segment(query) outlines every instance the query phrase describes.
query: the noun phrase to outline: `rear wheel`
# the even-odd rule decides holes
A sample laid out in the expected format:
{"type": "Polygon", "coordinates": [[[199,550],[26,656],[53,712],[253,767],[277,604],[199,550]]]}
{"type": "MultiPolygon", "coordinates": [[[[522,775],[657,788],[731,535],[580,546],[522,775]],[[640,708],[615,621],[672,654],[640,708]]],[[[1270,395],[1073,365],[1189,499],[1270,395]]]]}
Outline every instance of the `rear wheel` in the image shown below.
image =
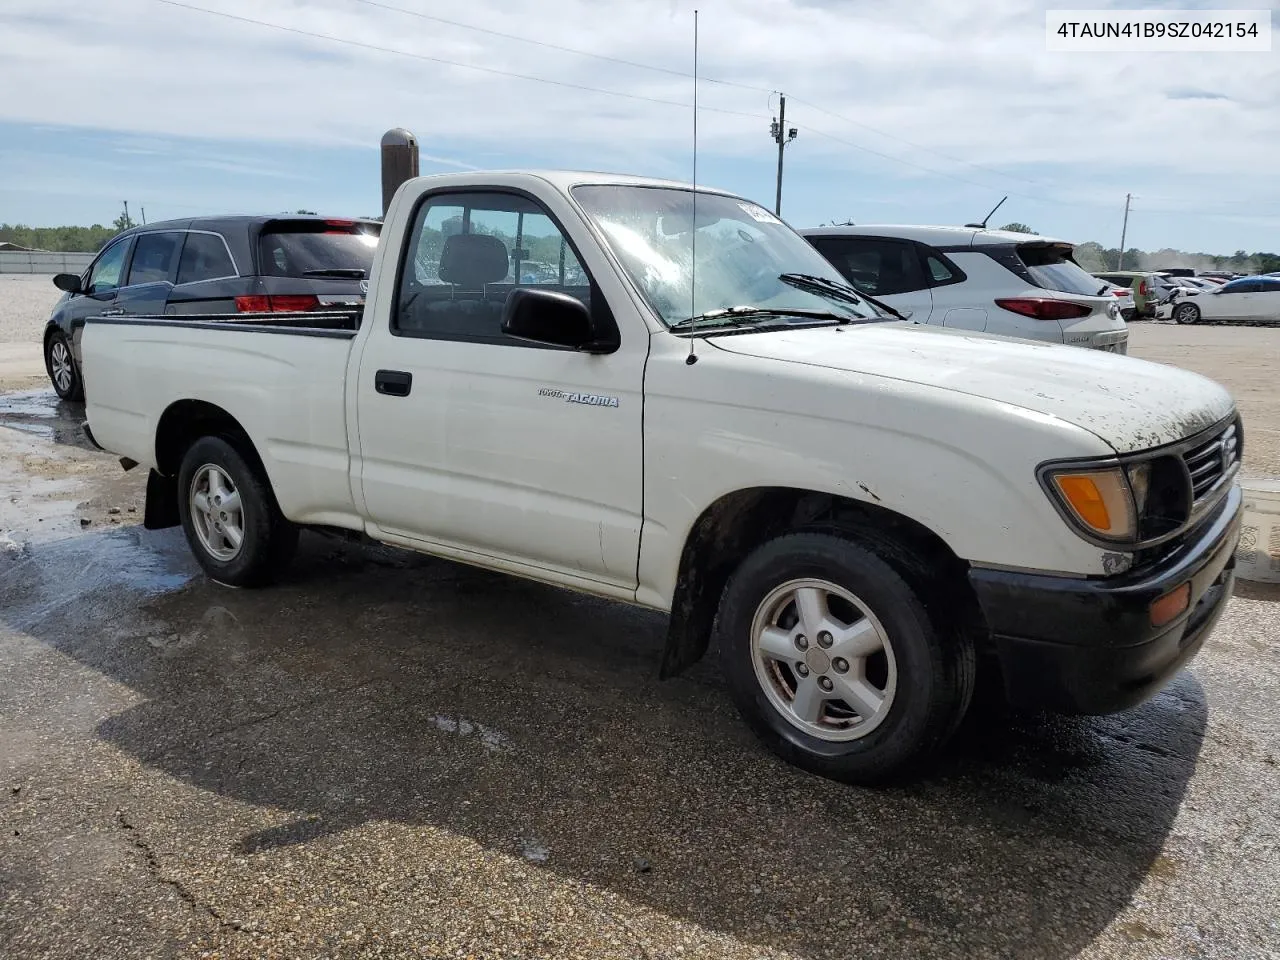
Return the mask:
{"type": "Polygon", "coordinates": [[[70,342],[64,332],[56,331],[46,340],[45,351],[46,369],[57,395],[62,399],[68,401],[80,401],[84,399],[83,384],[72,354],[70,342]]]}
{"type": "Polygon", "coordinates": [[[282,516],[266,477],[228,440],[218,437],[205,437],[195,442],[185,454],[179,473],[179,506],[183,529],[193,553],[211,579],[232,586],[254,586],[270,582],[286,567],[296,548],[299,529],[282,516]]]}
{"type": "Polygon", "coordinates": [[[875,783],[906,772],[945,744],[965,714],[974,687],[975,663],[971,639],[942,633],[931,620],[919,595],[886,561],[856,542],[822,532],[785,535],[760,547],[746,559],[730,581],[722,601],[718,627],[723,667],[735,700],[744,717],[771,749],[790,762],[825,776],[856,783],[875,783]]]}
{"type": "Polygon", "coordinates": [[[1190,303],[1183,303],[1178,305],[1174,308],[1172,316],[1176,323],[1181,324],[1193,324],[1198,322],[1202,316],[1199,308],[1196,304],[1190,303]]]}

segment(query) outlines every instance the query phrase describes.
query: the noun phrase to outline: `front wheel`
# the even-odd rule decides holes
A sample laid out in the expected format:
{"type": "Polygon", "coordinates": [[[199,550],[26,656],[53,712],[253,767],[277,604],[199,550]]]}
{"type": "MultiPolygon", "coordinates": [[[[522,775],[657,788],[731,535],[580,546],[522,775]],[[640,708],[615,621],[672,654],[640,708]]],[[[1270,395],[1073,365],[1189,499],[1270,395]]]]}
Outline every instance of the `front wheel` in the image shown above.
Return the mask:
{"type": "Polygon", "coordinates": [[[1200,320],[1201,314],[1200,310],[1197,305],[1190,303],[1177,304],[1173,311],[1173,318],[1177,324],[1192,324],[1196,323],[1200,320]]]}
{"type": "Polygon", "coordinates": [[[46,341],[45,350],[46,369],[58,397],[66,401],[80,401],[84,399],[83,384],[72,354],[70,343],[65,333],[58,331],[51,334],[46,341]]]}
{"type": "Polygon", "coordinates": [[[211,579],[230,586],[256,586],[272,581],[292,558],[298,539],[298,528],[282,516],[267,479],[231,442],[219,437],[204,437],[194,443],[184,456],[179,473],[179,508],[184,533],[196,558],[211,579]]]}
{"type": "Polygon", "coordinates": [[[919,595],[893,567],[863,545],[836,535],[798,532],[768,542],[750,555],[732,577],[722,600],[717,626],[724,672],[739,711],[767,745],[783,758],[813,772],[851,783],[877,783],[909,771],[944,745],[962,719],[971,698],[976,671],[972,640],[961,634],[944,634],[932,621],[919,595]]]}

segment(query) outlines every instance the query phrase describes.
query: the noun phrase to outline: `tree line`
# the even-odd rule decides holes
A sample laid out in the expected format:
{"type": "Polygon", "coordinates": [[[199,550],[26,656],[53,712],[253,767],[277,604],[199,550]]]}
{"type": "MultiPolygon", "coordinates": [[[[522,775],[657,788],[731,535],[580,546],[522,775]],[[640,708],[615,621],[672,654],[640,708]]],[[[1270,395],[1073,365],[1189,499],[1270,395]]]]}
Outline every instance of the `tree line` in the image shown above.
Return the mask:
{"type": "MultiPolygon", "coordinates": [[[[1105,248],[1097,242],[1090,241],[1074,246],[1074,258],[1079,265],[1090,272],[1099,272],[1116,270],[1151,271],[1174,268],[1190,268],[1200,271],[1220,271],[1254,275],[1280,271],[1280,254],[1263,252],[1249,253],[1240,249],[1230,256],[1187,252],[1170,248],[1147,252],[1135,247],[1126,248],[1122,261],[1119,248],[1105,248]]],[[[1003,230],[1032,234],[1037,233],[1024,223],[1015,222],[1002,226],[1003,230]]]]}
{"type": "Polygon", "coordinates": [[[104,226],[100,224],[85,226],[33,227],[28,225],[0,223],[0,240],[39,250],[59,252],[96,252],[120,231],[116,226],[104,226]]]}

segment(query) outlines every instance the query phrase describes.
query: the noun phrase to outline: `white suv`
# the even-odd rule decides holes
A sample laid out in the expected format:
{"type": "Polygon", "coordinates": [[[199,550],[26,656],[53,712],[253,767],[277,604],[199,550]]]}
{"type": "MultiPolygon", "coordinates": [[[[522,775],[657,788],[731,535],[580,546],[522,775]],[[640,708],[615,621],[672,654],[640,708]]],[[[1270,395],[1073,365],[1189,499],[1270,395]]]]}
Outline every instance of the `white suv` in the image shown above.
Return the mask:
{"type": "Polygon", "coordinates": [[[891,225],[847,226],[799,230],[856,288],[923,323],[1127,353],[1128,332],[1115,297],[1102,282],[1074,263],[1072,244],[1031,234],[965,227],[891,225]]]}

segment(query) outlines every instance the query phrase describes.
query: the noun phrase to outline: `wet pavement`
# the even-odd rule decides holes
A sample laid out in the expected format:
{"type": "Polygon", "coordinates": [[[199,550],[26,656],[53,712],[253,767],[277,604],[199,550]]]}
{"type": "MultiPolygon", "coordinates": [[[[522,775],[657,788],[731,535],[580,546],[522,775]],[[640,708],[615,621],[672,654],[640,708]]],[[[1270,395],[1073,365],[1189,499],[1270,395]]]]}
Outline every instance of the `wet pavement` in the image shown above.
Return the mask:
{"type": "Polygon", "coordinates": [[[309,535],[286,582],[261,592],[222,589],[201,577],[178,530],[147,532],[137,526],[144,477],[83,446],[74,425],[80,411],[41,392],[0,397],[0,827],[0,957],[808,957],[1149,957],[1280,957],[1280,592],[1242,588],[1208,646],[1165,692],[1132,712],[1102,719],[974,718],[933,777],[871,792],[796,772],[763,751],[738,720],[710,663],[668,683],[655,680],[665,624],[654,614],[402,552],[309,535]]]}

